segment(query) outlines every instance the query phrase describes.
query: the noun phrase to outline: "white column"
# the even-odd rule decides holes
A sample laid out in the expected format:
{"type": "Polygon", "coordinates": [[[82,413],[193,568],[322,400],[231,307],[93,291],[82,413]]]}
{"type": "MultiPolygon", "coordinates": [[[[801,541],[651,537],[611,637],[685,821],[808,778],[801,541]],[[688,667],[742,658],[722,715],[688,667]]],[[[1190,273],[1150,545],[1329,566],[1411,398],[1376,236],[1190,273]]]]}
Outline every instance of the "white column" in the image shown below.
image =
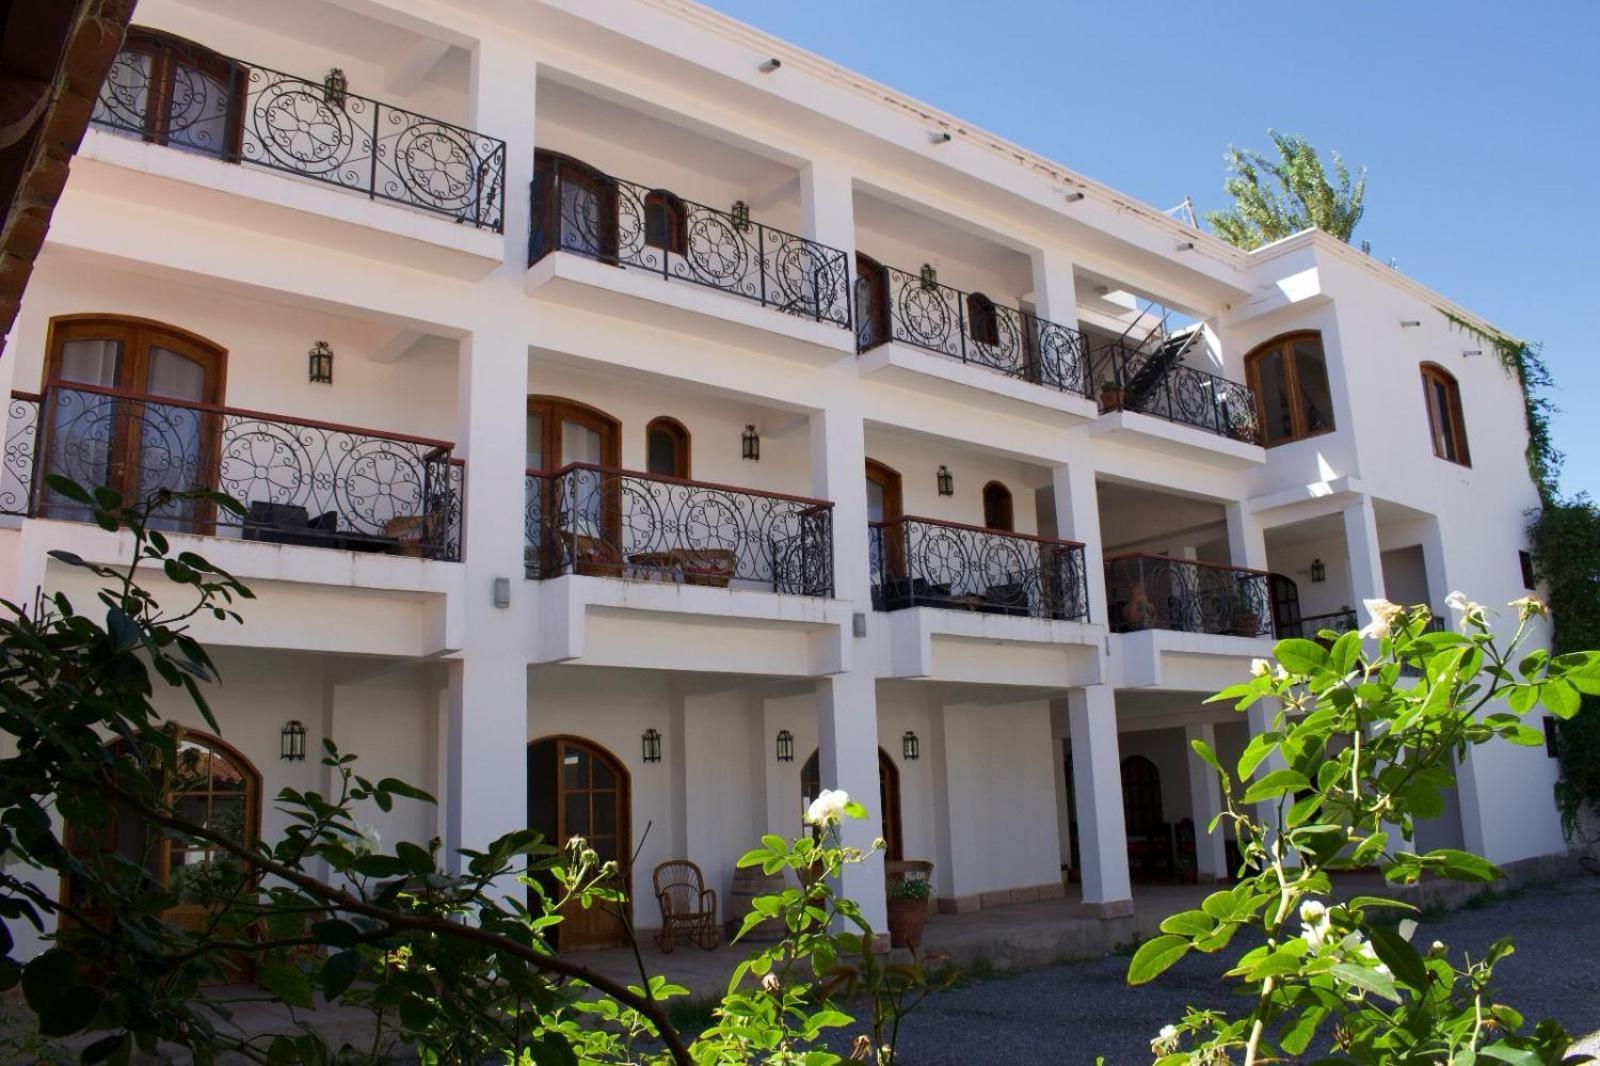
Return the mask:
{"type": "Polygon", "coordinates": [[[519,46],[488,38],[479,40],[472,56],[471,83],[469,102],[469,127],[506,142],[506,157],[504,161],[504,217],[505,258],[499,271],[504,282],[519,282],[526,265],[530,205],[528,192],[533,176],[537,66],[519,46]]]}
{"type": "Polygon", "coordinates": [[[1067,698],[1073,756],[1073,771],[1084,906],[1100,917],[1119,917],[1133,914],[1126,839],[1114,695],[1109,685],[1098,685],[1072,691],[1067,698]]]}
{"type": "Polygon", "coordinates": [[[1105,572],[1099,521],[1098,502],[1094,472],[1085,449],[1082,460],[1052,467],[1052,484],[1058,536],[1064,539],[1081,541],[1084,545],[1085,587],[1090,622],[1108,624],[1105,572]]]}
{"type": "MultiPolygon", "coordinates": [[[[863,820],[846,819],[843,824],[843,843],[866,850],[882,832],[882,813],[878,808],[880,803],[875,680],[869,671],[857,670],[816,681],[820,781],[824,789],[843,789],[866,808],[869,816],[863,820]]],[[[886,904],[883,860],[881,851],[864,863],[846,866],[838,889],[860,906],[863,919],[886,938],[886,904]]]]}
{"type": "Polygon", "coordinates": [[[1234,566],[1260,570],[1269,570],[1268,559],[1263,526],[1241,500],[1225,504],[1225,513],[1229,544],[1230,560],[1234,566]]]}
{"type": "Polygon", "coordinates": [[[1032,253],[1033,290],[1036,314],[1040,318],[1064,327],[1077,329],[1078,319],[1073,263],[1068,256],[1056,249],[1042,249],[1032,253]]]}
{"type": "Polygon", "coordinates": [[[941,912],[964,912],[980,908],[982,853],[975,847],[978,833],[993,831],[982,819],[987,807],[972,757],[976,732],[982,727],[977,709],[969,705],[944,705],[930,700],[929,713],[929,755],[932,760],[936,848],[934,874],[941,912]]]}
{"type": "Polygon", "coordinates": [[[1343,525],[1350,570],[1350,588],[1353,605],[1359,605],[1362,600],[1384,598],[1385,592],[1379,541],[1373,505],[1370,497],[1363,495],[1358,501],[1345,507],[1342,512],[1343,525]]]}
{"type": "Polygon", "coordinates": [[[800,185],[802,221],[802,235],[814,241],[844,251],[848,261],[853,260],[855,247],[855,230],[853,214],[853,188],[851,174],[840,164],[831,160],[814,160],[801,166],[800,185]]]}
{"type": "MultiPolygon", "coordinates": [[[[1186,764],[1192,816],[1194,822],[1197,872],[1201,881],[1218,881],[1228,876],[1225,842],[1225,827],[1219,823],[1214,831],[1208,832],[1208,827],[1222,810],[1220,782],[1214,770],[1194,754],[1191,746],[1186,764]]],[[[1185,727],[1186,747],[1197,739],[1216,751],[1215,727],[1211,722],[1185,727]]]]}
{"type": "Polygon", "coordinates": [[[858,411],[843,405],[813,413],[809,420],[809,439],[812,467],[812,495],[833,502],[835,598],[855,602],[857,611],[871,612],[869,547],[865,471],[864,421],[858,411]]]}

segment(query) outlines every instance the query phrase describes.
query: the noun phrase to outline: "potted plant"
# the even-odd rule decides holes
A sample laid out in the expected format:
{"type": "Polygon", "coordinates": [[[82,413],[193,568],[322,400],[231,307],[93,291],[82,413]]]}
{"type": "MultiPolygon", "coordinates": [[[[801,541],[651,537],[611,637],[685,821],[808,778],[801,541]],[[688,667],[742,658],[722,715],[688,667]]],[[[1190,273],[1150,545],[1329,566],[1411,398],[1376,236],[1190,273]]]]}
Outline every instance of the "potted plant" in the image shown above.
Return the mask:
{"type": "Polygon", "coordinates": [[[889,886],[887,894],[887,919],[892,947],[916,949],[920,946],[921,938],[932,890],[931,882],[925,877],[907,874],[900,877],[889,886]]]}
{"type": "Polygon", "coordinates": [[[1246,637],[1254,637],[1260,634],[1261,622],[1258,610],[1239,589],[1232,589],[1224,594],[1219,605],[1219,615],[1229,627],[1228,631],[1234,635],[1246,637]]]}
{"type": "Polygon", "coordinates": [[[1105,379],[1100,386],[1100,408],[1102,412],[1116,411],[1121,409],[1123,400],[1123,386],[1115,379],[1105,379]]]}

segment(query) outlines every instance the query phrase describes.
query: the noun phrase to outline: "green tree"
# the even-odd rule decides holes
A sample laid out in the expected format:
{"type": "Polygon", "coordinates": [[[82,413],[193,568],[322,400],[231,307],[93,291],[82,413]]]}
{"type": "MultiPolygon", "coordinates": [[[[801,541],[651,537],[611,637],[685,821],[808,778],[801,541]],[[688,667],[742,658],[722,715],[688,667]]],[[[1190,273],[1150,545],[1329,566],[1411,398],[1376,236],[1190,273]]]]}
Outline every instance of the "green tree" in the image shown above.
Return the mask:
{"type": "Polygon", "coordinates": [[[1363,213],[1366,170],[1362,167],[1353,181],[1337,150],[1331,153],[1336,182],[1331,182],[1317,151],[1301,135],[1267,131],[1279,154],[1276,162],[1255,151],[1230,146],[1225,157],[1231,170],[1223,190],[1235,200],[1233,210],[1208,212],[1204,217],[1219,237],[1245,250],[1253,249],[1309,228],[1318,228],[1348,243],[1363,213]]]}

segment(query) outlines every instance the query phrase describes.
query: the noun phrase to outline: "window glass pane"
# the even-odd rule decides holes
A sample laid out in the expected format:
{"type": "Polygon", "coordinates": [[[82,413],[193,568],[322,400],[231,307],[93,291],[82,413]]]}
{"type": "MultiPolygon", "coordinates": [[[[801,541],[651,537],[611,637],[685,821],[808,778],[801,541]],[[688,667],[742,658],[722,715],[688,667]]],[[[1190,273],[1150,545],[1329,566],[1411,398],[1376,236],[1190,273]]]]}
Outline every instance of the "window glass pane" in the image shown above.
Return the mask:
{"type": "Polygon", "coordinates": [[[615,776],[607,765],[599,759],[593,759],[590,766],[592,774],[592,788],[602,790],[616,788],[615,776]]]}
{"type": "Polygon", "coordinates": [[[589,806],[590,798],[588,793],[567,794],[565,812],[564,837],[581,836],[588,838],[591,834],[591,823],[589,806]]]}
{"type": "Polygon", "coordinates": [[[880,522],[885,520],[885,492],[883,486],[878,482],[869,478],[866,486],[869,521],[880,522]]]}
{"type": "Polygon", "coordinates": [[[595,189],[572,177],[570,172],[561,174],[561,206],[560,247],[590,255],[599,255],[602,249],[602,222],[600,208],[601,200],[595,189]]]}
{"type": "Polygon", "coordinates": [[[540,414],[530,413],[527,418],[525,453],[525,465],[527,469],[540,470],[544,468],[542,449],[543,449],[543,418],[540,414]]]}
{"type": "Polygon", "coordinates": [[[1430,417],[1434,430],[1436,454],[1451,461],[1460,461],[1456,444],[1456,435],[1453,423],[1453,407],[1448,386],[1442,381],[1436,378],[1430,378],[1431,406],[1430,417]]]}
{"type": "Polygon", "coordinates": [[[1293,436],[1293,423],[1292,408],[1286,380],[1282,349],[1264,355],[1257,361],[1257,376],[1261,398],[1264,440],[1269,444],[1289,439],[1293,436]]]}
{"type": "MultiPolygon", "coordinates": [[[[217,156],[225,155],[230,148],[231,88],[226,74],[203,71],[196,66],[174,61],[172,71],[171,98],[168,114],[167,140],[169,144],[217,156]]],[[[302,129],[289,131],[273,130],[279,134],[305,138],[307,143],[296,146],[308,157],[314,157],[338,141],[342,133],[330,123],[310,122],[302,129]]]]}
{"type": "Polygon", "coordinates": [[[607,794],[597,794],[595,798],[593,810],[593,831],[597,834],[614,834],[616,830],[616,805],[614,796],[607,794]]]}
{"type": "Polygon", "coordinates": [[[96,99],[92,117],[93,121],[135,131],[143,130],[145,126],[154,58],[147,52],[125,49],[115,57],[102,89],[96,99]]]}
{"type": "Polygon", "coordinates": [[[601,446],[602,438],[599,432],[581,423],[565,419],[562,423],[562,464],[578,462],[598,464],[602,462],[603,456],[601,446]]]}
{"type": "Polygon", "coordinates": [[[580,750],[574,749],[567,749],[563,755],[563,776],[565,787],[568,789],[588,787],[588,768],[589,758],[587,754],[580,750]]]}
{"type": "Polygon", "coordinates": [[[173,351],[159,346],[152,346],[150,350],[148,373],[146,385],[147,391],[152,395],[197,402],[205,401],[205,369],[200,364],[173,351]]]}
{"type": "Polygon", "coordinates": [[[119,340],[74,340],[63,343],[59,376],[64,381],[114,388],[117,383],[117,370],[122,346],[119,340]]]}
{"type": "Polygon", "coordinates": [[[1320,339],[1304,338],[1294,342],[1295,367],[1306,433],[1316,433],[1333,429],[1331,394],[1320,339]]]}
{"type": "Polygon", "coordinates": [[[663,429],[649,430],[647,444],[647,469],[649,473],[667,476],[675,476],[678,470],[677,455],[677,441],[673,434],[663,429]]]}

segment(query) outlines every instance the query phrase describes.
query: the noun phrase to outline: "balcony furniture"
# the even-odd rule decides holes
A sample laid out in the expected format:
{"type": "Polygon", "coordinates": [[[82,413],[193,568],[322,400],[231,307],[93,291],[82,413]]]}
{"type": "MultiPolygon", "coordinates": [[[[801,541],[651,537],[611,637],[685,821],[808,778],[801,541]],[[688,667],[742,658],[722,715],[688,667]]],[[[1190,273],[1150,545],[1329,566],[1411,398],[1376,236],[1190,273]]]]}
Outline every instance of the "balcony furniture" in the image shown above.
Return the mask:
{"type": "Polygon", "coordinates": [[[680,936],[708,951],[714,949],[721,943],[716,891],[705,887],[701,869],[690,860],[669,860],[658,865],[653,872],[653,886],[660,908],[662,923],[657,942],[663,952],[672,953],[680,936]]]}
{"type": "Polygon", "coordinates": [[[1264,572],[1160,555],[1130,554],[1105,560],[1108,613],[1114,631],[1125,632],[1154,629],[1252,637],[1273,636],[1274,624],[1268,574],[1264,572]]]}
{"type": "Polygon", "coordinates": [[[926,606],[1054,620],[1088,620],[1082,544],[925,518],[908,516],[869,524],[869,548],[874,608],[887,611],[926,606]]]}
{"type": "Polygon", "coordinates": [[[313,546],[326,545],[338,531],[337,512],[325,512],[314,518],[309,517],[305,507],[254,500],[249,506],[242,533],[243,539],[284,544],[313,546]]]}

